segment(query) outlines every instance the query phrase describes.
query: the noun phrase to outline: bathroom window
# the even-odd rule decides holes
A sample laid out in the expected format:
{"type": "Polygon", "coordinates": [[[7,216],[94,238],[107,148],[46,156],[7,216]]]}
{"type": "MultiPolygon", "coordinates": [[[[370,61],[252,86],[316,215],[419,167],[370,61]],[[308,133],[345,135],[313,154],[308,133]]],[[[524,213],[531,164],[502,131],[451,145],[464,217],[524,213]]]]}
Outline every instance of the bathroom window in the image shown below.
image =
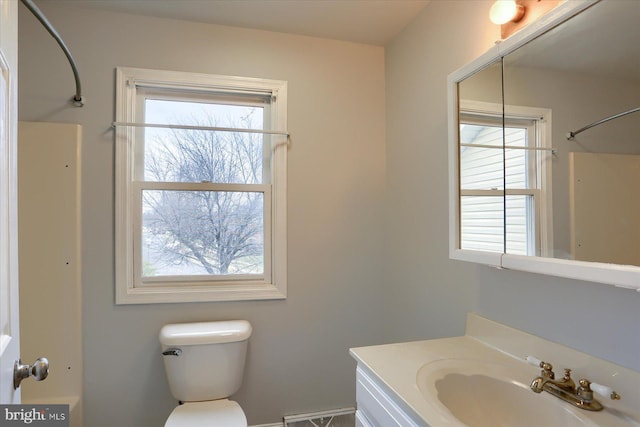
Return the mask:
{"type": "Polygon", "coordinates": [[[118,303],[137,303],[240,300],[285,298],[286,291],[286,82],[256,79],[125,68],[117,68],[116,174],[116,295],[118,303]]]}
{"type": "Polygon", "coordinates": [[[537,111],[504,118],[504,134],[502,115],[491,109],[483,104],[484,111],[460,111],[460,184],[461,248],[465,249],[514,254],[545,256],[551,244],[551,229],[545,217],[551,203],[550,182],[551,153],[546,147],[547,122],[537,111]]]}

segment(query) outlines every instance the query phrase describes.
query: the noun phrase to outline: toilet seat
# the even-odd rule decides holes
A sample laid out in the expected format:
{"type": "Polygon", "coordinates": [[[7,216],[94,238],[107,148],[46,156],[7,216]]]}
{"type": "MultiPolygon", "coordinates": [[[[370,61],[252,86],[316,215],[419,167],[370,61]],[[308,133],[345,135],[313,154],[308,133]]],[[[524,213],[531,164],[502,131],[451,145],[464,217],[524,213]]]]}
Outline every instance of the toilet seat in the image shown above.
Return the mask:
{"type": "Polygon", "coordinates": [[[247,420],[239,404],[228,399],[221,399],[219,400],[196,402],[187,402],[176,407],[170,415],[163,427],[247,427],[247,420]]]}

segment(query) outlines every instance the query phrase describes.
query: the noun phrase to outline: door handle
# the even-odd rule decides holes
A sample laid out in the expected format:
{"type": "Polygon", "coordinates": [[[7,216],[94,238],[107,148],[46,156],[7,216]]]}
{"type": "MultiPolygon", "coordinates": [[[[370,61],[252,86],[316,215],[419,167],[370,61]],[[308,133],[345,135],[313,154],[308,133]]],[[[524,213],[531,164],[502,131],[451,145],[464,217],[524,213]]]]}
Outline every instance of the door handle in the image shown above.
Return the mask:
{"type": "Polygon", "coordinates": [[[21,381],[29,377],[33,377],[37,381],[41,381],[47,378],[49,371],[49,361],[43,357],[38,359],[31,365],[27,364],[23,365],[20,360],[16,360],[14,364],[13,381],[14,389],[17,389],[20,385],[21,381]]]}

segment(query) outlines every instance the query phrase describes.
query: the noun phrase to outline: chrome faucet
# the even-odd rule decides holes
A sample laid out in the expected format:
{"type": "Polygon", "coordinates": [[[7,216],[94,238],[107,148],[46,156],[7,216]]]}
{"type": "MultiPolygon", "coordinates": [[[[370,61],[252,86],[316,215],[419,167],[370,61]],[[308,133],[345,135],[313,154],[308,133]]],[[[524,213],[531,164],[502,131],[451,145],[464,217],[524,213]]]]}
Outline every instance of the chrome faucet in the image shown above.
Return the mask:
{"type": "Polygon", "coordinates": [[[608,387],[593,383],[585,379],[580,379],[578,387],[572,378],[570,369],[565,369],[565,374],[563,378],[556,380],[552,365],[534,358],[526,358],[530,363],[535,364],[542,368],[540,376],[535,378],[530,385],[531,390],[537,393],[545,391],[579,408],[592,411],[599,411],[603,409],[603,405],[593,397],[593,391],[595,390],[602,394],[607,395],[613,400],[620,400],[620,395],[608,387]]]}

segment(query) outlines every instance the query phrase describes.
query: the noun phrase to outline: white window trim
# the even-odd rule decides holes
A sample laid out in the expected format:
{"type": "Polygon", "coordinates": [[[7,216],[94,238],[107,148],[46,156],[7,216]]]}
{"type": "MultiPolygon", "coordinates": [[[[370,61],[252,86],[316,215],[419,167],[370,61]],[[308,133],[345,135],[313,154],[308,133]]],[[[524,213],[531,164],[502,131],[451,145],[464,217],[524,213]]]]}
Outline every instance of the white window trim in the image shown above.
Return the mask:
{"type": "MultiPolygon", "coordinates": [[[[465,114],[499,116],[503,114],[510,118],[534,120],[537,125],[535,147],[537,148],[551,151],[552,147],[552,110],[547,108],[524,106],[504,105],[504,110],[502,104],[471,100],[459,100],[460,113],[465,114]]],[[[537,197],[536,221],[535,228],[541,232],[535,234],[539,245],[539,253],[535,256],[546,257],[553,256],[553,248],[554,244],[553,236],[552,181],[552,165],[545,162],[551,162],[551,156],[537,156],[537,170],[541,171],[538,175],[537,189],[534,193],[537,197]]],[[[511,190],[507,189],[504,193],[508,195],[518,194],[518,190],[511,190]]],[[[463,192],[459,189],[459,197],[463,192]]],[[[456,248],[460,248],[459,240],[456,248]]],[[[469,190],[464,193],[467,194],[469,190]]]]}
{"type": "MultiPolygon", "coordinates": [[[[135,222],[134,207],[133,154],[128,147],[136,131],[133,126],[116,126],[115,207],[115,251],[116,275],[115,280],[116,304],[165,303],[285,299],[287,292],[287,200],[287,135],[274,137],[270,167],[272,171],[270,188],[265,191],[265,204],[271,203],[271,247],[265,249],[271,252],[271,264],[264,269],[271,269],[270,280],[262,281],[233,281],[207,285],[189,283],[174,285],[164,283],[136,285],[134,262],[135,222]]],[[[177,88],[189,90],[266,94],[272,96],[271,111],[271,123],[274,130],[287,131],[287,82],[283,81],[227,76],[118,67],[116,71],[116,123],[136,123],[136,86],[160,88],[177,88]]]]}

